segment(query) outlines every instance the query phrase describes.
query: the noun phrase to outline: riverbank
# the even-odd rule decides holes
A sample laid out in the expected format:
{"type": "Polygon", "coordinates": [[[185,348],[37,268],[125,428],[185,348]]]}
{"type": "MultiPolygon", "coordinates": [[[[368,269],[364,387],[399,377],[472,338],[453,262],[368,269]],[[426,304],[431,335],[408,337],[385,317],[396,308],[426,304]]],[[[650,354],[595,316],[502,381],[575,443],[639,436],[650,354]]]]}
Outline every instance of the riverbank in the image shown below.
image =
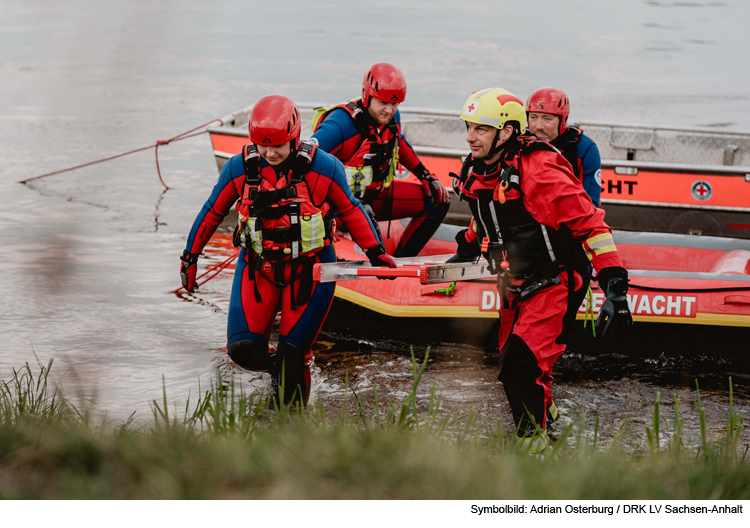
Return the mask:
{"type": "Polygon", "coordinates": [[[459,416],[442,407],[437,387],[427,404],[417,404],[415,396],[425,365],[413,360],[413,389],[401,402],[374,400],[344,407],[340,416],[327,416],[322,406],[305,410],[274,409],[262,395],[248,394],[232,380],[223,380],[219,374],[196,400],[176,410],[167,397],[152,403],[153,418],[144,424],[131,420],[119,423],[95,422],[85,410],[77,409],[46,381],[53,363],[19,369],[0,385],[0,499],[516,499],[709,499],[750,499],[750,462],[740,440],[744,419],[735,414],[730,402],[726,431],[719,435],[705,430],[705,412],[699,402],[702,438],[699,445],[688,445],[681,436],[683,419],[676,401],[674,417],[664,417],[657,393],[652,418],[639,445],[624,443],[625,434],[604,445],[597,439],[598,417],[581,418],[556,434],[557,442],[541,456],[531,456],[515,448],[512,431],[504,431],[499,424],[484,423],[474,412],[459,416]]]}

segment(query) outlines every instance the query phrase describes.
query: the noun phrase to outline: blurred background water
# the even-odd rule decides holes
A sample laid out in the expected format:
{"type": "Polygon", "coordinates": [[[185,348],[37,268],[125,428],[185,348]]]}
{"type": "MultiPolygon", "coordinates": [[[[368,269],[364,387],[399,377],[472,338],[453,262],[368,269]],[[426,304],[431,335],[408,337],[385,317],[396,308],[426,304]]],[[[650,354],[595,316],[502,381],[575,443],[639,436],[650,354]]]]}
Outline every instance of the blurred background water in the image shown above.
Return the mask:
{"type": "MultiPolygon", "coordinates": [[[[182,402],[218,366],[231,369],[224,353],[228,274],[217,279],[200,298],[181,299],[165,293],[178,286],[178,260],[191,224],[218,175],[208,137],[203,135],[160,148],[161,169],[171,190],[165,192],[157,180],[152,150],[21,186],[18,180],[148,145],[230,113],[269,93],[283,93],[298,101],[335,103],[358,95],[363,74],[373,62],[394,62],[408,77],[407,105],[457,111],[470,91],[500,85],[525,99],[536,88],[552,84],[567,90],[572,102],[571,119],[659,125],[709,126],[729,130],[750,130],[750,72],[743,65],[750,47],[746,24],[750,17],[750,3],[740,0],[701,2],[606,0],[600,2],[541,0],[532,3],[492,0],[470,2],[404,0],[379,2],[135,1],[105,3],[87,0],[21,2],[0,0],[0,248],[0,370],[4,379],[12,366],[55,357],[65,388],[114,417],[149,414],[149,401],[160,397],[162,375],[171,401],[182,402]]],[[[723,351],[707,350],[699,368],[678,359],[620,360],[616,369],[596,370],[596,360],[571,354],[558,367],[560,406],[572,416],[584,408],[605,411],[613,428],[627,415],[646,421],[657,389],[688,398],[693,375],[710,374],[718,379],[705,401],[716,406],[718,424],[727,399],[725,377],[737,371],[737,363],[712,359],[723,351]]],[[[324,338],[318,350],[314,389],[319,397],[342,396],[344,372],[356,373],[359,391],[383,382],[396,397],[410,375],[407,344],[324,338]]],[[[435,359],[426,376],[446,392],[446,401],[482,409],[490,419],[510,420],[491,354],[458,344],[432,345],[435,359]]],[[[263,384],[259,375],[241,374],[251,386],[263,384]]],[[[738,407],[747,411],[747,398],[738,407]]]]}

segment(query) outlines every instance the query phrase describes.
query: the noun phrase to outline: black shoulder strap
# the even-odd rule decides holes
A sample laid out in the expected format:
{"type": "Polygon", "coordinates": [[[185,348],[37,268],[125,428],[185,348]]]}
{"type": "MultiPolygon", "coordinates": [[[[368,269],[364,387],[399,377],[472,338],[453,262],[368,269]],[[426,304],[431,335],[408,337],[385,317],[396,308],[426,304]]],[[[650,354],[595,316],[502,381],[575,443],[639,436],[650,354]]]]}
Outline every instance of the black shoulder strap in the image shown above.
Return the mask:
{"type": "Polygon", "coordinates": [[[364,138],[369,135],[370,129],[370,125],[367,120],[367,115],[363,107],[353,100],[343,105],[352,118],[360,131],[362,137],[364,138]]]}
{"type": "Polygon", "coordinates": [[[561,137],[562,141],[563,156],[567,159],[573,169],[575,175],[579,177],[578,170],[578,144],[582,135],[582,131],[576,127],[568,127],[561,137]]]}
{"type": "Polygon", "coordinates": [[[470,174],[472,170],[474,163],[473,157],[470,155],[465,158],[465,159],[462,165],[461,170],[459,176],[460,187],[464,191],[469,192],[476,178],[470,177],[470,174]]]}
{"type": "Polygon", "coordinates": [[[400,138],[400,132],[398,124],[392,119],[390,123],[387,126],[391,133],[391,137],[385,146],[383,154],[384,158],[382,161],[383,165],[392,163],[393,154],[396,146],[399,142],[400,138]]]}
{"type": "Polygon", "coordinates": [[[260,176],[261,166],[260,156],[257,149],[256,145],[252,144],[243,146],[243,155],[244,167],[246,178],[246,184],[253,186],[259,186],[261,182],[260,176]]]}
{"type": "Polygon", "coordinates": [[[311,142],[303,141],[298,149],[290,172],[289,181],[292,184],[296,184],[301,182],[309,171],[317,150],[317,145],[311,142]]]}
{"type": "Polygon", "coordinates": [[[499,178],[499,182],[504,182],[510,187],[514,187],[521,193],[520,178],[520,155],[515,162],[518,164],[518,168],[514,163],[509,165],[503,169],[499,178]]]}

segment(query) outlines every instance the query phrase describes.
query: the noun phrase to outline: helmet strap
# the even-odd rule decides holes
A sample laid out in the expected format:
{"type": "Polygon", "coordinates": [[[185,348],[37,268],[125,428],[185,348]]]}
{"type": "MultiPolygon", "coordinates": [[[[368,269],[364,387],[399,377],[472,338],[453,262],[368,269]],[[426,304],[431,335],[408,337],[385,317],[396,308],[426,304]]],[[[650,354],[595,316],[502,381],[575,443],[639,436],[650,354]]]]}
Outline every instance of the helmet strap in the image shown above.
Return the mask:
{"type": "Polygon", "coordinates": [[[498,145],[501,129],[496,129],[496,133],[490,150],[487,155],[484,159],[486,160],[491,158],[499,152],[504,148],[504,144],[502,145],[498,145]]]}

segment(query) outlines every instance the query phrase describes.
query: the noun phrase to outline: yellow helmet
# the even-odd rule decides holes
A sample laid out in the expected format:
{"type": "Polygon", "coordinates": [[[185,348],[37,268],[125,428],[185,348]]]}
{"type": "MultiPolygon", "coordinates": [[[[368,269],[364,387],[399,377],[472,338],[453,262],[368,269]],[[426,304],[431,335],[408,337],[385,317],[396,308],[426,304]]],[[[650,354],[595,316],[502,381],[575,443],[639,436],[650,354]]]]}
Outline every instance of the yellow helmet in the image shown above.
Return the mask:
{"type": "Polygon", "coordinates": [[[501,88],[488,88],[473,93],[465,102],[461,115],[462,120],[477,124],[490,126],[502,130],[508,121],[518,121],[520,128],[520,133],[524,133],[526,128],[526,114],[523,101],[511,93],[501,88]]]}

